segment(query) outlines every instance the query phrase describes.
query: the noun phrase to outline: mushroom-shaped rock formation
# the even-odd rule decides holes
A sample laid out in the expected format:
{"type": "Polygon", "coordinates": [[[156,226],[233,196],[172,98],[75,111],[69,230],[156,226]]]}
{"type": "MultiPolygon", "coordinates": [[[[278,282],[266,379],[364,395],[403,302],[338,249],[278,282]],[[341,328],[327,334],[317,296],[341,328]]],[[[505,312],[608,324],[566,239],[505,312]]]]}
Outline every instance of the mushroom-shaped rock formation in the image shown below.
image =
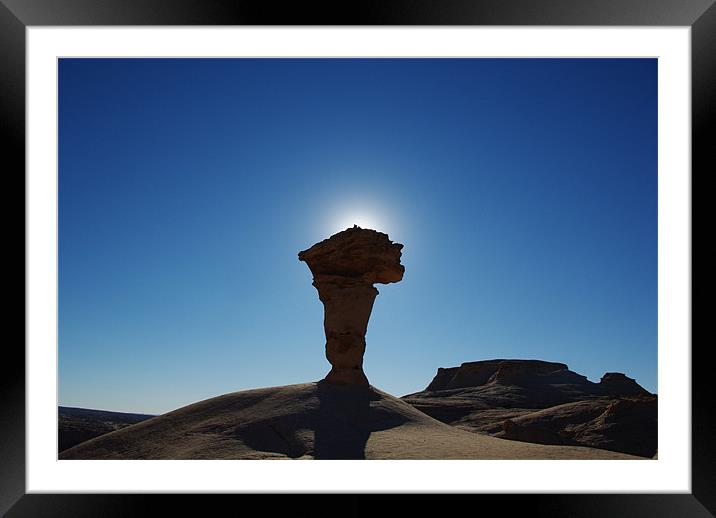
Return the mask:
{"type": "Polygon", "coordinates": [[[326,357],[333,367],[324,380],[331,383],[354,385],[369,385],[362,368],[365,349],[365,334],[375,298],[379,292],[372,284],[377,283],[387,284],[402,280],[404,268],[400,263],[402,244],[392,242],[386,234],[369,229],[362,229],[356,225],[316,244],[298,254],[299,260],[307,263],[313,275],[313,283],[324,306],[324,326],[326,338],[326,357]]]}

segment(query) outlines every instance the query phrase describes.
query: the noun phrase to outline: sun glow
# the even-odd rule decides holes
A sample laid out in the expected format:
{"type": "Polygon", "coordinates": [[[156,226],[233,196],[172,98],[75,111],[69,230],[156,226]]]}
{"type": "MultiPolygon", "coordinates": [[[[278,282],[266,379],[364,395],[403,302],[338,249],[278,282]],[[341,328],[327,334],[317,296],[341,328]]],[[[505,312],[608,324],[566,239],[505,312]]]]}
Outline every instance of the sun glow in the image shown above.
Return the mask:
{"type": "Polygon", "coordinates": [[[376,230],[390,235],[391,237],[400,233],[394,208],[395,203],[383,203],[373,194],[361,196],[357,193],[352,193],[347,197],[334,197],[325,207],[318,219],[321,234],[327,237],[341,231],[351,228],[356,225],[362,228],[376,230]]]}
{"type": "Polygon", "coordinates": [[[380,219],[371,214],[350,214],[338,219],[333,232],[338,232],[352,227],[356,225],[362,228],[382,231],[386,231],[385,227],[381,224],[380,219]]]}

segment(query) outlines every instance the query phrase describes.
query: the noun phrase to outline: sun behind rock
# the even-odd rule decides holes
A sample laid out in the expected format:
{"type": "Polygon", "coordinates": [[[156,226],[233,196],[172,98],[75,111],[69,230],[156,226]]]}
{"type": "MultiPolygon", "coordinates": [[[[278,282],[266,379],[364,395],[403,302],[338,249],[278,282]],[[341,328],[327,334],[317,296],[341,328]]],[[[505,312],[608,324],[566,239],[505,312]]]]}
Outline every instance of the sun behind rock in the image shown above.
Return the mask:
{"type": "Polygon", "coordinates": [[[369,229],[362,229],[356,225],[326,239],[299,253],[298,259],[307,263],[313,275],[313,284],[318,291],[325,312],[324,325],[326,337],[326,356],[333,367],[324,380],[332,383],[345,384],[369,385],[362,368],[365,349],[365,334],[375,298],[379,292],[372,284],[398,282],[402,280],[405,268],[400,263],[402,244],[392,242],[386,234],[369,229]]]}

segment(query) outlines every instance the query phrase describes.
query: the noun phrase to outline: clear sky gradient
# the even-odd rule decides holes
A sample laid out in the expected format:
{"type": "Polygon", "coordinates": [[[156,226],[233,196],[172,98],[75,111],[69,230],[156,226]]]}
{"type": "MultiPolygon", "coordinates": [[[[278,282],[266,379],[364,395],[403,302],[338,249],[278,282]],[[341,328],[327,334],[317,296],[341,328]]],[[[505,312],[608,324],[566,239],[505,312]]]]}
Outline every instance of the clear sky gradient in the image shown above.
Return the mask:
{"type": "Polygon", "coordinates": [[[607,371],[623,371],[651,391],[657,391],[657,62],[653,59],[388,59],[384,60],[184,59],[61,59],[59,66],[59,365],[61,405],[158,414],[206,398],[238,390],[320,380],[330,369],[324,354],[323,311],[306,265],[297,260],[297,252],[355,223],[381,230],[403,245],[404,281],[379,288],[368,331],[364,368],[372,385],[398,396],[424,389],[439,368],[491,358],[532,358],[563,362],[595,382],[607,371]]]}

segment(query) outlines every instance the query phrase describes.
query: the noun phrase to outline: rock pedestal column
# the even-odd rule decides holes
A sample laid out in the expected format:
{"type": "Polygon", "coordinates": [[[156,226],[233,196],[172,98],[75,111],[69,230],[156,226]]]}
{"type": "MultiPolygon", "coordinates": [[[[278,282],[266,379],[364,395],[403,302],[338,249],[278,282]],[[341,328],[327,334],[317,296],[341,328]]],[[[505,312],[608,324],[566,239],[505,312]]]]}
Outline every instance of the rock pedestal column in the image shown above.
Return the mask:
{"type": "Polygon", "coordinates": [[[398,282],[403,278],[404,268],[400,263],[402,244],[392,242],[386,234],[354,226],[327,239],[298,254],[299,260],[307,263],[313,275],[313,283],[324,306],[324,326],[326,338],[326,357],[333,367],[324,380],[335,384],[368,385],[368,381],[363,371],[363,358],[366,345],[365,336],[374,301],[379,292],[372,284],[398,282]]]}

